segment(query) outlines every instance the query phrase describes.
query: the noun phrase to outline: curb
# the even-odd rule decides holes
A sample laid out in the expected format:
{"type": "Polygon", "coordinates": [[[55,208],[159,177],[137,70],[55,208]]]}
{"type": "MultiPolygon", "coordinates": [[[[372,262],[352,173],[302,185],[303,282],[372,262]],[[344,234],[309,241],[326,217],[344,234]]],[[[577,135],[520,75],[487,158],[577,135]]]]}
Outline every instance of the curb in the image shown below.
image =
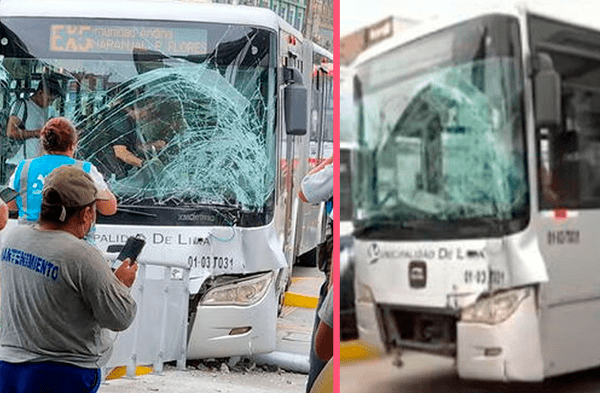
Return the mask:
{"type": "Polygon", "coordinates": [[[308,355],[285,352],[275,351],[270,353],[254,355],[252,358],[258,365],[267,365],[276,366],[284,370],[308,375],[310,367],[309,357],[308,355]]]}
{"type": "MultiPolygon", "coordinates": [[[[121,378],[125,376],[127,372],[127,366],[120,366],[114,368],[110,371],[105,379],[108,380],[112,380],[121,378]]],[[[145,375],[153,372],[153,368],[145,366],[136,366],[136,376],[145,375]]]]}
{"type": "Polygon", "coordinates": [[[354,341],[342,342],[340,344],[340,362],[347,362],[361,360],[367,360],[376,358],[381,357],[382,353],[379,349],[360,340],[352,340],[354,341]]]}
{"type": "Polygon", "coordinates": [[[291,292],[286,292],[284,298],[284,306],[296,307],[311,308],[316,308],[318,304],[318,297],[309,296],[295,293],[291,292]]]}
{"type": "Polygon", "coordinates": [[[291,277],[291,286],[285,294],[284,301],[284,306],[308,308],[317,308],[319,297],[318,295],[320,286],[323,280],[321,277],[291,277]],[[307,295],[306,293],[315,293],[316,296],[307,295]]]}

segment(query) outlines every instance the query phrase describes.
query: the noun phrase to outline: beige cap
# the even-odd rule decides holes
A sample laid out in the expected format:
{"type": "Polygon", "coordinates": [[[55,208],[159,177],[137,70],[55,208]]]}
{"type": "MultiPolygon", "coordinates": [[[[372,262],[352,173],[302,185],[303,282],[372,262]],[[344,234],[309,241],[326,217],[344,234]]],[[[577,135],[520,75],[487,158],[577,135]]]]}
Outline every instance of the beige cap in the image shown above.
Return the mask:
{"type": "Polygon", "coordinates": [[[90,175],[86,173],[81,169],[74,166],[69,165],[67,166],[62,166],[53,170],[45,179],[42,193],[43,197],[42,203],[48,205],[61,205],[65,207],[78,207],[85,206],[98,199],[103,200],[109,200],[106,189],[99,193],[94,182],[90,175]],[[60,201],[49,201],[47,197],[47,192],[53,189],[60,198],[60,201]]]}

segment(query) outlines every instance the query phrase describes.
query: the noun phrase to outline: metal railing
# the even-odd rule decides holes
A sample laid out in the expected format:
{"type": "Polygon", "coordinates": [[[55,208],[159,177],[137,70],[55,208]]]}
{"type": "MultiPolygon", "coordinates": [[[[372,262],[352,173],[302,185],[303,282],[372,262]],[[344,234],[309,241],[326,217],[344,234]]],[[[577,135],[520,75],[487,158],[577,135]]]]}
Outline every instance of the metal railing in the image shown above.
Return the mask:
{"type": "Polygon", "coordinates": [[[169,263],[153,261],[140,260],[138,274],[135,282],[130,291],[137,304],[137,313],[133,323],[127,330],[116,334],[112,355],[105,368],[105,372],[115,367],[126,366],[128,377],[134,377],[137,365],[152,365],[155,373],[162,373],[164,362],[177,361],[177,369],[185,369],[186,365],[189,288],[190,267],[184,263],[169,263]]]}

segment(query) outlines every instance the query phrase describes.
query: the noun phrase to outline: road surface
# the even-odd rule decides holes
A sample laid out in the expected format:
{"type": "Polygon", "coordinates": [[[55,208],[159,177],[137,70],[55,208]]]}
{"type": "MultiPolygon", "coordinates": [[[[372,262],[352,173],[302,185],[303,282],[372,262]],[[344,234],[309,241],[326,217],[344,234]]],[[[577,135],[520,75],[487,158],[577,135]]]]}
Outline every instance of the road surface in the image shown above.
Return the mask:
{"type": "Polygon", "coordinates": [[[187,369],[183,372],[167,366],[161,375],[148,374],[130,378],[123,378],[106,381],[99,389],[100,393],[142,393],[154,392],[177,393],[215,392],[242,393],[304,393],[307,375],[297,371],[301,369],[308,373],[308,360],[315,310],[309,304],[316,303],[320,286],[324,275],[315,268],[295,267],[292,284],[288,292],[297,295],[292,300],[305,306],[285,305],[277,322],[277,352],[286,355],[282,357],[289,360],[278,366],[279,360],[270,365],[260,365],[265,359],[243,359],[239,362],[211,360],[207,361],[190,360],[187,364],[187,369]],[[285,371],[283,367],[293,365],[292,371],[285,371]]]}
{"type": "Polygon", "coordinates": [[[394,366],[390,357],[361,361],[341,363],[340,372],[340,392],[347,393],[372,393],[379,392],[392,393],[396,392],[409,393],[537,393],[595,393],[600,392],[600,368],[549,379],[543,383],[529,384],[518,384],[490,383],[460,380],[455,371],[453,359],[412,352],[406,352],[403,358],[404,365],[400,368],[394,366]]]}
{"type": "Polygon", "coordinates": [[[265,370],[260,367],[245,371],[237,368],[230,370],[224,367],[217,370],[212,370],[202,367],[198,370],[190,367],[185,372],[167,368],[162,375],[149,374],[138,376],[132,379],[124,378],[105,382],[99,389],[99,393],[146,393],[153,392],[176,393],[219,393],[277,393],[281,392],[300,393],[305,392],[306,375],[291,373],[280,370],[265,370]]]}

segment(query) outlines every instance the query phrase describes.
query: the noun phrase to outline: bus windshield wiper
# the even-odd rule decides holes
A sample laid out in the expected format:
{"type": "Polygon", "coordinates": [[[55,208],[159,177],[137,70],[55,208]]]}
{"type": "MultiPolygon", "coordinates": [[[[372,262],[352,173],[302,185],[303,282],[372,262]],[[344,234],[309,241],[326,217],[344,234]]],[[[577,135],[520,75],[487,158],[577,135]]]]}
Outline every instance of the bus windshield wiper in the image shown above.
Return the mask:
{"type": "Polygon", "coordinates": [[[413,220],[409,220],[398,223],[402,228],[413,229],[432,229],[438,227],[440,221],[436,220],[428,219],[417,219],[413,220]]]}
{"type": "Polygon", "coordinates": [[[364,235],[368,232],[382,230],[405,229],[412,229],[410,225],[406,225],[405,223],[422,223],[435,224],[435,222],[431,216],[427,216],[422,212],[418,212],[414,210],[408,210],[408,206],[404,206],[389,212],[382,212],[369,217],[362,222],[356,224],[354,235],[359,236],[364,235]]]}
{"type": "Polygon", "coordinates": [[[156,218],[157,216],[157,215],[140,211],[122,208],[120,207],[118,207],[118,211],[132,214],[137,215],[143,216],[156,218]]]}
{"type": "MultiPolygon", "coordinates": [[[[207,203],[195,203],[190,206],[184,206],[187,208],[197,208],[208,209],[214,212],[219,215],[234,226],[238,223],[241,217],[242,211],[242,207],[238,204],[207,203]]],[[[169,207],[173,209],[177,207],[169,207]]]]}

